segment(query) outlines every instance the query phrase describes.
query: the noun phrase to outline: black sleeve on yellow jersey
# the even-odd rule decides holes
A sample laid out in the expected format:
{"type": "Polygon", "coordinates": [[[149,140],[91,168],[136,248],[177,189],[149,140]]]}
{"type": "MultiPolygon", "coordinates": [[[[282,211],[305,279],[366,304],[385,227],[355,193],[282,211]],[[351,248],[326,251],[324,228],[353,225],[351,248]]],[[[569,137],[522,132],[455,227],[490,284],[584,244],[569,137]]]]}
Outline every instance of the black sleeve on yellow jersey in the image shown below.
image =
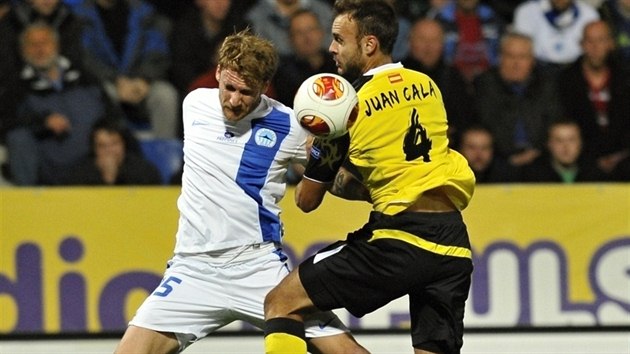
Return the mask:
{"type": "Polygon", "coordinates": [[[325,183],[333,182],[336,174],[346,159],[348,153],[350,140],[349,133],[340,137],[332,139],[325,139],[315,138],[312,146],[310,156],[304,174],[309,179],[325,183]]]}

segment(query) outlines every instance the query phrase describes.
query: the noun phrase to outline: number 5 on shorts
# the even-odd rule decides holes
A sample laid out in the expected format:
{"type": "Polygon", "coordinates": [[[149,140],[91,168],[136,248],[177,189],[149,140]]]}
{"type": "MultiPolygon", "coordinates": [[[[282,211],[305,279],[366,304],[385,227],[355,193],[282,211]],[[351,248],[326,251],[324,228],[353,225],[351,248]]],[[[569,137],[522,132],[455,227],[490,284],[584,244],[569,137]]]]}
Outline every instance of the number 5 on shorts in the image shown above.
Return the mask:
{"type": "Polygon", "coordinates": [[[160,286],[152,295],[154,295],[162,297],[166,297],[173,289],[171,285],[172,282],[179,284],[183,281],[182,280],[176,277],[172,276],[164,280],[160,286]],[[163,289],[162,292],[158,290],[163,289]]]}

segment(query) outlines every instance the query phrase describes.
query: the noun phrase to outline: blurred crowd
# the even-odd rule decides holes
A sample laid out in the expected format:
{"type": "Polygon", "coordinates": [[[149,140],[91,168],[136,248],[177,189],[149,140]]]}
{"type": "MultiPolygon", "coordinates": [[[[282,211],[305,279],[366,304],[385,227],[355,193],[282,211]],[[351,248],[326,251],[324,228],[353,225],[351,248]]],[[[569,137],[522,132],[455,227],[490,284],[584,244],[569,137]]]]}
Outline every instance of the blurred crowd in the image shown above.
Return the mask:
{"type": "MultiPolygon", "coordinates": [[[[304,79],[318,72],[336,72],[335,64],[327,50],[331,40],[332,0],[0,0],[0,145],[6,152],[1,174],[11,186],[61,185],[118,185],[177,184],[181,175],[175,171],[171,178],[165,178],[141,147],[143,142],[155,140],[181,140],[181,102],[189,91],[202,87],[216,87],[216,51],[225,36],[248,27],[275,43],[281,62],[267,94],[291,107],[294,93],[304,79]]],[[[393,53],[393,59],[430,76],[441,90],[449,121],[451,147],[463,153],[476,174],[478,183],[553,182],[630,182],[630,0],[488,0],[390,0],[399,15],[399,35],[393,53]]],[[[289,182],[296,182],[300,173],[293,173],[289,182]]]]}

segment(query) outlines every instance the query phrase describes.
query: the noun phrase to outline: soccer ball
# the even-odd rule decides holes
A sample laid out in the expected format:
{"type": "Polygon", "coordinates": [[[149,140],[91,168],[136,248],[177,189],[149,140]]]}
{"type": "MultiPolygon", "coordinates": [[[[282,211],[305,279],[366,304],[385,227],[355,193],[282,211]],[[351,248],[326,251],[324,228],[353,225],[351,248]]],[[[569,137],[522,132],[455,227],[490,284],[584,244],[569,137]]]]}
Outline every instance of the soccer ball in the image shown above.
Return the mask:
{"type": "Polygon", "coordinates": [[[351,83],[339,75],[331,73],[320,73],[307,78],[297,90],[294,100],[293,110],[301,126],[317,137],[329,139],[341,136],[347,132],[356,120],[358,112],[358,100],[356,92],[351,83]]]}

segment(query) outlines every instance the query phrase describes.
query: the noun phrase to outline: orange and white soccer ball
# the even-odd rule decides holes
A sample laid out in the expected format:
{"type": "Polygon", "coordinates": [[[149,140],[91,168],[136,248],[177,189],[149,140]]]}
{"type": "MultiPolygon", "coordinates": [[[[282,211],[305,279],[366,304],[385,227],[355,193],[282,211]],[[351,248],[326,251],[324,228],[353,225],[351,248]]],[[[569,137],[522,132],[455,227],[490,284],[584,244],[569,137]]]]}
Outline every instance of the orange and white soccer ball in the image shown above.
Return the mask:
{"type": "Polygon", "coordinates": [[[356,92],[351,83],[341,76],[333,73],[320,73],[307,78],[298,89],[295,95],[293,109],[300,124],[307,130],[314,135],[321,138],[335,138],[341,136],[347,132],[356,120],[358,112],[358,100],[356,92]]]}

